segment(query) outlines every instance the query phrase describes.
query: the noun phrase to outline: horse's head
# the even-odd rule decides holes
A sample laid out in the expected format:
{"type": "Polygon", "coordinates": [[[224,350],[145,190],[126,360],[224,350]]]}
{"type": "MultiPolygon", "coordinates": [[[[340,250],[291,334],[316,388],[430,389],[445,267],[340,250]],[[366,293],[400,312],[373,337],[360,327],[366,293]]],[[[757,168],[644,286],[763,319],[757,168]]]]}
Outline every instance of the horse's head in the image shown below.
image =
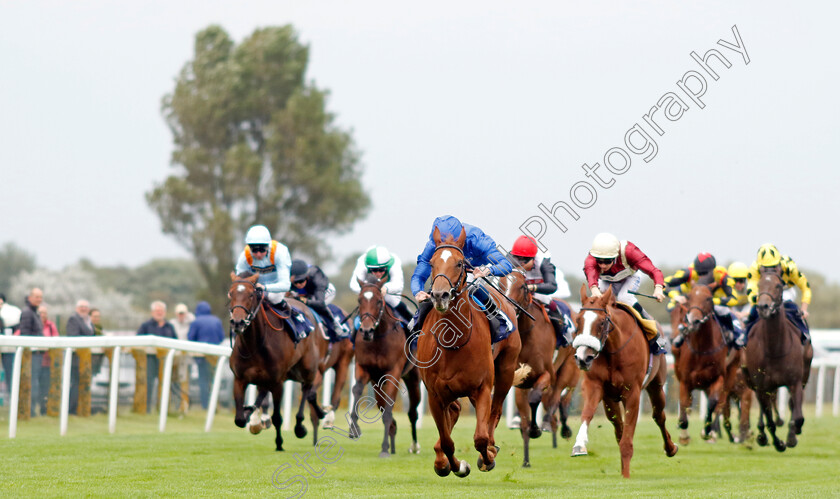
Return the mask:
{"type": "Polygon", "coordinates": [[[687,311],[684,319],[686,326],[685,333],[690,334],[696,332],[701,326],[711,319],[714,310],[713,293],[711,289],[705,285],[694,285],[687,296],[687,301],[685,305],[687,311]]]}
{"type": "Polygon", "coordinates": [[[614,327],[610,317],[610,312],[616,303],[611,287],[600,297],[593,297],[587,296],[586,284],[582,284],[580,292],[582,305],[576,321],[577,332],[572,345],[575,349],[575,358],[579,368],[584,371],[588,371],[595,359],[602,350],[610,332],[614,327]]]}
{"type": "Polygon", "coordinates": [[[782,307],[784,285],[783,281],[779,273],[775,271],[763,270],[758,282],[758,295],[756,305],[759,315],[763,319],[768,319],[780,311],[782,307]]]}
{"type": "Polygon", "coordinates": [[[442,241],[439,229],[435,227],[433,237],[436,247],[435,251],[430,261],[432,269],[432,279],[430,293],[433,304],[439,313],[446,313],[449,309],[451,303],[465,286],[467,279],[467,262],[463,252],[464,245],[466,240],[466,233],[463,227],[457,240],[453,240],[452,236],[448,236],[446,240],[442,241]]]}
{"type": "Polygon", "coordinates": [[[500,279],[499,286],[504,295],[519,305],[524,309],[527,309],[530,303],[532,295],[528,288],[525,274],[520,267],[516,267],[513,271],[500,279]]]}
{"type": "Polygon", "coordinates": [[[259,309],[262,299],[262,293],[257,286],[258,274],[247,276],[241,276],[231,273],[232,282],[228,294],[230,301],[230,323],[234,334],[241,334],[250,324],[259,309]]]}
{"type": "Polygon", "coordinates": [[[374,337],[374,333],[383,317],[386,305],[381,288],[386,278],[378,279],[370,275],[366,281],[357,280],[361,288],[358,297],[358,315],[360,322],[360,329],[364,341],[372,341],[374,337]]]}

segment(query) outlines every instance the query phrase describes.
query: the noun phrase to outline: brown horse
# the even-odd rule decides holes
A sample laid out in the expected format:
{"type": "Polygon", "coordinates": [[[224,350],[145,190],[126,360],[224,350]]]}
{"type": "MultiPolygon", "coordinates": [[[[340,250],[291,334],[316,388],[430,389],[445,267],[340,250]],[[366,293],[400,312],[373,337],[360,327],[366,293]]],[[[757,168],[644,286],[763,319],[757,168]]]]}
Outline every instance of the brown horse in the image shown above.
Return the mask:
{"type": "MultiPolygon", "coordinates": [[[[418,417],[417,409],[420,402],[420,384],[418,371],[413,364],[409,363],[404,352],[404,346],[406,339],[404,324],[394,316],[386,303],[381,289],[384,281],[370,277],[367,282],[358,281],[361,287],[358,298],[358,314],[360,321],[359,333],[356,339],[356,366],[355,371],[356,381],[352,391],[356,401],[360,400],[365,385],[372,381],[377,404],[381,412],[384,426],[384,436],[379,457],[388,457],[396,453],[395,442],[397,426],[392,413],[399,387],[400,378],[404,379],[408,392],[408,415],[411,425],[412,443],[408,451],[418,454],[420,447],[417,441],[416,424],[418,417]]],[[[358,438],[361,434],[358,423],[357,404],[351,410],[351,436],[358,438]]]]}
{"type": "MultiPolygon", "coordinates": [[[[574,348],[570,345],[558,349],[554,360],[555,380],[549,400],[549,404],[545,408],[542,427],[543,431],[552,431],[552,447],[557,449],[557,429],[559,424],[561,431],[561,436],[565,439],[571,439],[572,431],[567,422],[571,400],[580,378],[580,371],[574,359],[574,348]],[[559,411],[559,417],[555,414],[559,411]]],[[[573,322],[577,321],[577,315],[572,311],[573,322]]]]}
{"type": "Polygon", "coordinates": [[[576,360],[581,370],[585,371],[582,386],[584,405],[581,417],[582,421],[571,456],[587,455],[588,427],[593,417],[599,401],[603,400],[606,415],[613,425],[620,450],[622,475],[628,479],[630,475],[630,463],[633,453],[633,439],[639,413],[641,390],[647,390],[653,409],[653,418],[659,427],[662,435],[666,455],[671,458],[678,450],[665,426],[665,396],[663,388],[666,382],[667,368],[664,355],[658,355],[650,359],[648,343],[642,330],[634,317],[617,304],[611,287],[600,297],[586,297],[586,286],[582,284],[580,293],[582,306],[578,315],[577,332],[573,344],[576,360]],[[624,416],[619,404],[623,404],[624,416]]]}
{"type": "MultiPolygon", "coordinates": [[[[491,331],[485,314],[474,305],[467,286],[468,263],[462,251],[467,237],[464,229],[456,240],[449,236],[444,244],[436,227],[432,236],[437,247],[431,259],[432,277],[430,293],[434,308],[430,310],[424,321],[418,343],[416,362],[427,390],[429,406],[440,436],[435,446],[435,472],[442,477],[453,471],[456,476],[465,477],[471,470],[466,461],[456,459],[454,442],[450,435],[462,409],[457,398],[468,397],[476,412],[476,429],[473,437],[475,449],[479,452],[478,466],[481,471],[491,471],[495,466],[495,457],[499,449],[495,445],[494,432],[501,416],[503,402],[514,380],[514,371],[521,344],[518,331],[514,330],[509,337],[491,346],[491,331]]],[[[513,308],[499,293],[489,290],[496,303],[510,317],[514,316],[513,308]]]]}
{"type": "Polygon", "coordinates": [[[719,402],[726,400],[725,384],[727,345],[720,326],[714,315],[713,292],[707,285],[695,284],[688,293],[685,306],[684,329],[685,339],[679,357],[675,356],[675,374],[680,386],[680,409],[678,426],[681,431],[679,442],[685,446],[690,442],[687,413],[692,404],[692,391],[698,389],[703,391],[708,398],[707,411],[701,437],[705,440],[714,440],[713,423],[714,416],[720,412],[719,402]]]}
{"type": "MultiPolygon", "coordinates": [[[[329,406],[323,408],[326,413],[323,425],[324,430],[334,427],[335,410],[339,407],[343,390],[348,376],[349,366],[354,356],[354,347],[349,337],[334,343],[331,348],[329,340],[323,331],[324,327],[322,323],[319,334],[315,335],[320,358],[315,385],[316,389],[321,386],[325,372],[332,368],[335,374],[329,406]]],[[[313,424],[317,424],[314,411],[309,411],[313,424]]]]}
{"type": "Polygon", "coordinates": [[[745,377],[741,367],[741,357],[739,351],[733,351],[728,355],[724,391],[729,395],[722,402],[721,416],[723,416],[724,428],[731,443],[738,443],[747,444],[750,437],[750,430],[749,415],[751,407],[753,392],[747,385],[745,377]],[[737,437],[733,436],[730,420],[731,405],[733,401],[738,405],[739,413],[739,433],[737,437]]]}
{"type": "MultiPolygon", "coordinates": [[[[759,279],[758,286],[757,308],[759,319],[749,332],[749,338],[745,351],[746,375],[747,383],[755,391],[762,415],[766,419],[775,449],[781,453],[788,447],[795,447],[798,443],[796,435],[800,434],[804,421],[802,406],[804,394],[804,387],[808,380],[813,352],[812,345],[802,346],[798,329],[785,315],[782,295],[784,283],[780,275],[775,272],[764,271],[759,279]],[[773,418],[772,407],[777,389],[785,385],[791,393],[790,402],[791,416],[787,442],[782,442],[776,435],[776,424],[773,418]]],[[[759,438],[764,434],[762,429],[759,438]]]]}
{"type": "MultiPolygon", "coordinates": [[[[274,409],[271,420],[276,429],[276,450],[283,451],[281,434],[282,416],[280,405],[282,398],[284,381],[290,379],[302,383],[301,402],[296,416],[295,435],[299,438],[306,436],[307,431],[302,422],[304,405],[307,400],[320,419],[325,415],[317,403],[317,394],[314,387],[318,366],[318,354],[315,338],[311,335],[295,344],[287,330],[287,326],[276,311],[264,300],[265,295],[257,285],[258,274],[238,276],[231,273],[232,282],[229,292],[231,330],[235,338],[230,359],[230,367],[234,374],[235,425],[243,428],[253,414],[259,414],[258,410],[268,393],[272,394],[274,409]],[[244,407],[244,393],[249,383],[258,387],[258,397],[254,406],[244,407]]],[[[286,301],[304,308],[298,301],[287,299],[286,301]]],[[[313,445],[317,440],[317,424],[314,429],[313,445]]],[[[314,323],[314,318],[308,310],[307,317],[314,323]]],[[[259,433],[258,427],[251,433],[259,433]]]]}
{"type": "MultiPolygon", "coordinates": [[[[520,306],[517,325],[521,339],[522,347],[517,361],[525,376],[521,383],[516,385],[515,398],[520,418],[520,428],[524,446],[523,467],[530,467],[529,450],[529,442],[531,438],[540,438],[542,431],[536,421],[537,410],[541,402],[547,411],[553,411],[552,396],[557,389],[561,390],[567,386],[557,386],[556,379],[557,371],[553,363],[556,341],[554,328],[549,319],[545,307],[539,302],[534,300],[532,292],[528,289],[525,273],[517,267],[513,272],[500,279],[500,290],[509,298],[520,306]]],[[[569,347],[563,350],[573,350],[569,347]]]]}

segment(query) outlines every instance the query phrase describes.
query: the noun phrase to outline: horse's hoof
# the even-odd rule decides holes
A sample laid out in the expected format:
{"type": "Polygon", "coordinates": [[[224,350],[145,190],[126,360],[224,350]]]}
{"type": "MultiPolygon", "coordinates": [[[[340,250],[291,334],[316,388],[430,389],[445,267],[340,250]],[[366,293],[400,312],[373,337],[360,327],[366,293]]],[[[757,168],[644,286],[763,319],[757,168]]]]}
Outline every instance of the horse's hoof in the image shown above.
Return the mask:
{"type": "Polygon", "coordinates": [[[296,437],[300,439],[304,438],[307,434],[307,430],[305,426],[301,424],[297,424],[294,428],[294,432],[296,437]]]}
{"type": "Polygon", "coordinates": [[[543,422],[540,428],[542,432],[549,432],[553,430],[549,421],[543,421],[543,422]]]}
{"type": "Polygon", "coordinates": [[[418,442],[414,442],[410,445],[409,449],[409,453],[415,454],[419,454],[420,450],[420,445],[418,442]]]}
{"type": "Polygon", "coordinates": [[[584,446],[575,445],[572,450],[571,457],[574,457],[587,456],[588,454],[586,447],[584,446]]]}
{"type": "Polygon", "coordinates": [[[535,439],[540,437],[542,434],[542,430],[535,425],[532,424],[529,429],[529,433],[528,434],[531,439],[535,439]]]}
{"type": "Polygon", "coordinates": [[[281,445],[276,448],[277,453],[278,452],[284,452],[284,448],[283,450],[282,445],[281,445]]]}
{"type": "Polygon", "coordinates": [[[330,429],[334,427],[335,415],[334,411],[333,410],[329,410],[324,418],[323,428],[326,429],[330,429]]]}
{"type": "Polygon", "coordinates": [[[768,445],[768,439],[767,435],[762,433],[763,434],[758,434],[756,438],[756,442],[758,445],[763,447],[768,445]]]}
{"type": "Polygon", "coordinates": [[[247,421],[247,419],[245,418],[236,418],[234,421],[236,426],[240,428],[245,428],[247,421]]]}
{"type": "Polygon", "coordinates": [[[386,451],[383,451],[379,453],[379,457],[382,458],[390,458],[390,453],[386,451]]]}
{"type": "Polygon", "coordinates": [[[250,425],[249,424],[248,429],[251,434],[255,435],[259,434],[262,430],[263,429],[261,424],[256,424],[258,425],[250,425]]]}
{"type": "Polygon", "coordinates": [[[525,468],[530,468],[531,466],[531,465],[529,461],[523,461],[522,467],[525,468]]]}
{"type": "Polygon", "coordinates": [[[448,463],[446,467],[442,469],[434,468],[435,473],[440,477],[445,477],[449,475],[451,471],[451,470],[448,463]]]}
{"type": "Polygon", "coordinates": [[[675,443],[671,452],[665,450],[666,456],[670,458],[676,455],[679,449],[679,448],[675,443]]]}
{"type": "Polygon", "coordinates": [[[785,443],[780,440],[776,439],[774,442],[774,448],[779,452],[783,452],[787,449],[785,443]]]}
{"type": "Polygon", "coordinates": [[[788,448],[794,448],[798,445],[798,441],[795,435],[789,435],[786,443],[788,448]]]}
{"type": "Polygon", "coordinates": [[[682,435],[679,439],[680,446],[681,445],[687,446],[690,442],[690,437],[682,437],[682,435]]]}
{"type": "Polygon", "coordinates": [[[455,475],[461,478],[467,477],[470,473],[470,468],[468,464],[465,460],[461,460],[459,470],[454,472],[455,475]]]}
{"type": "Polygon", "coordinates": [[[561,434],[562,438],[569,440],[572,436],[572,432],[571,428],[567,426],[563,426],[561,430],[561,434]]]}
{"type": "Polygon", "coordinates": [[[272,425],[270,417],[266,415],[262,417],[261,422],[262,429],[269,429],[272,425]]]}
{"type": "MultiPolygon", "coordinates": [[[[487,464],[484,461],[481,455],[478,456],[477,464],[480,471],[484,472],[488,472],[495,468],[495,461],[491,462],[487,464]]],[[[461,462],[464,463],[464,461],[461,462]]]]}

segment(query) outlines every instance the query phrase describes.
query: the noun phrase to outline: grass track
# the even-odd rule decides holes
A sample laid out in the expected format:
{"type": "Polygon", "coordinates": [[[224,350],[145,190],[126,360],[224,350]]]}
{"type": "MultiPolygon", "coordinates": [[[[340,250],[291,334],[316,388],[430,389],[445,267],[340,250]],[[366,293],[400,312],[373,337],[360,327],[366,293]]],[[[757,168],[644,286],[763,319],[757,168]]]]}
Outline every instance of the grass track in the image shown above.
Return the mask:
{"type": "MultiPolygon", "coordinates": [[[[780,455],[771,447],[748,449],[721,441],[713,445],[700,441],[697,417],[691,419],[692,443],[671,459],[665,458],[657,428],[647,414],[641,421],[636,434],[630,481],[622,479],[612,428],[604,418],[596,418],[590,429],[590,457],[570,458],[571,442],[560,440],[558,449],[552,449],[549,434],[532,442],[531,469],[521,469],[522,445],[518,432],[499,427],[496,441],[502,448],[495,471],[480,474],[475,467],[477,453],[472,449],[473,417],[463,417],[456,427],[455,438],[458,458],[466,458],[474,470],[468,478],[437,477],[432,470],[434,443],[438,436],[430,416],[419,433],[421,455],[410,455],[407,418],[398,414],[397,455],[389,459],[377,458],[382,434],[382,424],[362,425],[363,437],[356,442],[323,430],[318,435],[332,434],[345,453],[335,464],[324,465],[314,455],[310,436],[298,441],[291,432],[284,432],[286,453],[273,452],[273,431],[254,437],[234,427],[231,414],[219,414],[212,433],[203,433],[203,413],[195,412],[183,419],[169,418],[166,434],[157,433],[157,416],[119,415],[116,435],[108,435],[105,415],[84,419],[71,417],[67,437],[59,438],[56,418],[42,418],[19,423],[17,439],[7,439],[8,416],[0,418],[3,434],[0,455],[0,495],[42,497],[69,496],[250,496],[265,494],[283,497],[293,494],[297,487],[282,491],[272,488],[271,479],[276,468],[289,462],[293,467],[282,474],[283,481],[295,474],[307,475],[308,497],[439,497],[444,493],[453,497],[628,497],[791,497],[840,495],[836,477],[840,454],[840,418],[825,416],[817,421],[809,409],[799,446],[780,455]],[[295,454],[310,453],[308,462],[323,476],[312,478],[295,465],[295,454]]],[[[675,416],[669,414],[668,428],[676,438],[675,416]]]]}

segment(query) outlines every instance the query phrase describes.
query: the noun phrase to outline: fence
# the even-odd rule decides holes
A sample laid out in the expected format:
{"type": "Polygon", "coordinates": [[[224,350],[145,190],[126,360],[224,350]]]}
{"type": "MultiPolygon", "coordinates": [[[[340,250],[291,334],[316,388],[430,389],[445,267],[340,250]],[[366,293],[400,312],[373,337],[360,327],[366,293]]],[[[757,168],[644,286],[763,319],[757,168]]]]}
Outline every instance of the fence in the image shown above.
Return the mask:
{"type": "MultiPolygon", "coordinates": [[[[173,362],[177,352],[216,357],[217,361],[204,431],[210,431],[218,402],[221,381],[231,352],[230,347],[183,341],[153,336],[44,337],[0,336],[0,347],[15,347],[15,352],[11,383],[9,437],[15,437],[18,419],[21,379],[26,379],[26,373],[20,377],[26,350],[62,349],[63,353],[60,382],[60,435],[66,434],[68,421],[71,360],[73,349],[111,349],[110,382],[108,410],[109,432],[114,433],[116,428],[117,405],[121,350],[128,349],[137,352],[166,352],[160,379],[160,402],[159,431],[165,431],[173,362]]],[[[817,371],[813,401],[816,405],[816,417],[823,416],[828,369],[834,369],[832,389],[833,415],[840,416],[840,330],[815,330],[811,332],[816,355],[812,364],[812,380],[808,385],[813,385],[813,371],[817,371]]],[[[284,429],[288,429],[291,417],[294,383],[287,380],[284,391],[283,409],[284,429]]],[[[322,397],[324,406],[328,403],[332,388],[333,376],[330,370],[324,377],[322,397]]],[[[512,426],[515,411],[512,392],[507,396],[505,411],[508,426],[512,426]]],[[[786,413],[787,395],[786,389],[780,389],[779,411],[783,418],[786,413]]],[[[135,401],[139,392],[145,393],[145,376],[137,376],[135,401]]],[[[426,389],[421,384],[421,405],[419,426],[425,413],[426,389]]],[[[352,373],[347,384],[349,407],[354,403],[352,392],[354,381],[352,373]]],[[[252,404],[256,394],[255,387],[250,386],[246,396],[246,403],[252,404]]],[[[701,395],[699,403],[701,408],[697,415],[704,414],[705,397],[701,395]]],[[[674,360],[669,355],[669,368],[674,360]]],[[[353,365],[348,372],[354,373],[353,365]]]]}

